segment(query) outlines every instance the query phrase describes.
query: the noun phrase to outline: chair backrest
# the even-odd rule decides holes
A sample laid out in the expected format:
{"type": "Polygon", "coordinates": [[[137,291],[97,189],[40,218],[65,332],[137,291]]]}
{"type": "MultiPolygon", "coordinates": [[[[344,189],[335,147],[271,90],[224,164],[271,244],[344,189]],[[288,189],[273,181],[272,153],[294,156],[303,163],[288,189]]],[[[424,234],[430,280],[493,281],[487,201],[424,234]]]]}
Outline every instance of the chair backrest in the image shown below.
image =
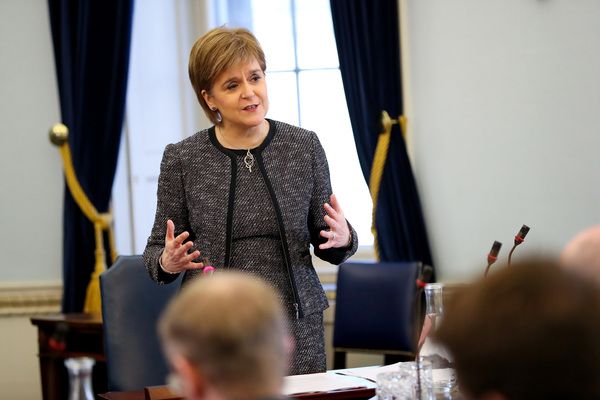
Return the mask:
{"type": "Polygon", "coordinates": [[[150,279],[140,255],[120,256],[110,268],[100,275],[104,340],[107,363],[108,391],[125,391],[140,390],[147,386],[160,385],[165,384],[168,371],[168,367],[159,342],[156,325],[160,313],[180,286],[181,277],[169,285],[160,285],[150,279]]]}
{"type": "Polygon", "coordinates": [[[413,352],[415,336],[414,331],[416,286],[415,282],[421,262],[402,262],[368,263],[349,262],[339,266],[337,278],[336,301],[333,346],[338,348],[380,350],[388,350],[413,352]]]}

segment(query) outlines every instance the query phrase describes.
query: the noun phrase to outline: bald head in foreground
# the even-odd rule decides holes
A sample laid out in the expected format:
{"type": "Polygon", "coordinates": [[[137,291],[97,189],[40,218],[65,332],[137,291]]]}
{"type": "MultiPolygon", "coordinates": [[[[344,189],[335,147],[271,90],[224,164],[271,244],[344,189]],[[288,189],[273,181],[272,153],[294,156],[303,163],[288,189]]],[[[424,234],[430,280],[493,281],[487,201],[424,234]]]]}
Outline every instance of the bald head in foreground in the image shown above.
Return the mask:
{"type": "Polygon", "coordinates": [[[457,293],[447,304],[445,318],[437,332],[437,339],[449,349],[453,356],[460,389],[466,399],[501,400],[600,399],[600,291],[596,285],[550,261],[532,261],[502,268],[457,293]]]}
{"type": "Polygon", "coordinates": [[[165,352],[174,372],[178,377],[182,393],[188,399],[224,399],[233,400],[244,399],[253,400],[280,399],[283,379],[288,363],[288,339],[285,318],[278,299],[272,289],[265,283],[247,274],[223,271],[190,283],[175,297],[161,317],[159,324],[159,330],[165,352]]]}
{"type": "Polygon", "coordinates": [[[600,286],[600,226],[593,226],[577,234],[565,247],[561,255],[561,263],[564,267],[577,273],[583,277],[594,281],[600,286]]]}

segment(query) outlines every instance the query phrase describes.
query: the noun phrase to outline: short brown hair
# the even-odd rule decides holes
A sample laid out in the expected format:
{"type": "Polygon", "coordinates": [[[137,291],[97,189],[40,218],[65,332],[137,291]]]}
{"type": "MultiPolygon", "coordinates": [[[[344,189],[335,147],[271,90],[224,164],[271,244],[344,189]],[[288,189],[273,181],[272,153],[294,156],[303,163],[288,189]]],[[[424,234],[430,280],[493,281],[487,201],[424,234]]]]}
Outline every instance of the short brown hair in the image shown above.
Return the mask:
{"type": "Polygon", "coordinates": [[[226,271],[220,271],[211,276],[200,278],[186,285],[173,301],[168,305],[159,322],[159,331],[167,354],[178,354],[186,359],[203,373],[208,381],[224,393],[242,392],[251,394],[261,390],[265,387],[280,387],[286,371],[288,358],[286,343],[287,337],[286,320],[277,296],[272,288],[258,278],[246,273],[226,271]]]}
{"type": "Polygon", "coordinates": [[[255,37],[249,30],[242,28],[233,28],[219,27],[209,31],[197,40],[191,49],[188,70],[191,82],[200,104],[208,117],[213,123],[217,123],[215,115],[206,103],[202,95],[203,90],[210,92],[218,75],[237,63],[243,61],[257,60],[263,72],[266,72],[266,62],[263,50],[255,37]]]}
{"type": "Polygon", "coordinates": [[[530,261],[501,269],[458,293],[447,304],[445,318],[436,334],[437,339],[448,348],[454,357],[454,362],[460,386],[465,393],[477,398],[487,393],[496,392],[511,400],[528,399],[577,399],[600,398],[600,292],[594,285],[567,271],[562,270],[554,261],[530,261]]]}

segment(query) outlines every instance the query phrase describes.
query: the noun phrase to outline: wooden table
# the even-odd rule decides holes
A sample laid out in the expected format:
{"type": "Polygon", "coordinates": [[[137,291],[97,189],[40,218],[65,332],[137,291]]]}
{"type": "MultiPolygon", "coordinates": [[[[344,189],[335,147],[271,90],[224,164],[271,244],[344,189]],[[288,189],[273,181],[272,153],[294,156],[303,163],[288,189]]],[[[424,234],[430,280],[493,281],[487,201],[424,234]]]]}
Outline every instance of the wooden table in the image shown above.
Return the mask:
{"type": "MultiPolygon", "coordinates": [[[[364,400],[373,398],[375,395],[375,388],[355,388],[342,390],[338,390],[326,392],[313,392],[296,395],[290,398],[301,400],[364,400]]],[[[165,387],[156,387],[153,389],[159,389],[156,395],[148,394],[148,390],[144,390],[128,392],[110,392],[98,395],[101,399],[112,400],[180,400],[181,398],[174,395],[169,395],[168,391],[162,390],[165,387]]]]}
{"type": "Polygon", "coordinates": [[[94,392],[102,393],[107,391],[107,382],[106,361],[104,353],[102,321],[101,316],[85,314],[59,314],[55,315],[34,317],[30,321],[38,328],[38,352],[42,385],[43,400],[63,400],[68,399],[69,388],[68,373],[64,363],[65,359],[73,357],[90,357],[96,361],[92,374],[92,383],[94,392]]]}

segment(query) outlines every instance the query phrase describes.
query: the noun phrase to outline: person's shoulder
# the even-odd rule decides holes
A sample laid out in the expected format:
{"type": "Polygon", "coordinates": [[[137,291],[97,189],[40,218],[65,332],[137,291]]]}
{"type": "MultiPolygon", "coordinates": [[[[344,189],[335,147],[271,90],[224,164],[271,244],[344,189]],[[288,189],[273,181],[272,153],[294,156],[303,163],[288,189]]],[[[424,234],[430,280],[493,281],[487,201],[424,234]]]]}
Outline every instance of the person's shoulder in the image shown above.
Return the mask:
{"type": "Polygon", "coordinates": [[[210,128],[209,128],[198,131],[194,134],[183,139],[175,144],[176,146],[184,148],[191,146],[206,145],[210,144],[209,134],[210,128]]]}
{"type": "Polygon", "coordinates": [[[171,149],[181,154],[185,154],[189,152],[193,152],[197,151],[202,148],[210,145],[210,141],[209,134],[210,129],[203,129],[190,136],[183,139],[178,142],[166,145],[167,149],[171,149]]]}
{"type": "Polygon", "coordinates": [[[302,141],[313,140],[317,137],[315,132],[293,125],[284,122],[273,120],[268,121],[273,124],[275,128],[276,134],[281,140],[288,141],[302,141]]]}

